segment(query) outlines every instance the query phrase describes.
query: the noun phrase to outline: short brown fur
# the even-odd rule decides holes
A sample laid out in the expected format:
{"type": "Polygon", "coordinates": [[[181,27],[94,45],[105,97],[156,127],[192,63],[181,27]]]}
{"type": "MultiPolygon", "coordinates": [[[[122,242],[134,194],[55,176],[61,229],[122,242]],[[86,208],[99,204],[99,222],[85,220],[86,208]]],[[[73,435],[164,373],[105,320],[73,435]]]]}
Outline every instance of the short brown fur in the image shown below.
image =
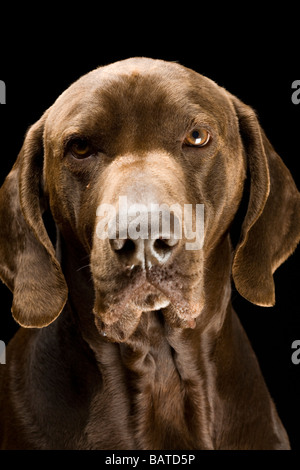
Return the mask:
{"type": "Polygon", "coordinates": [[[0,367],[0,448],[9,449],[289,449],[289,441],[266,386],[257,361],[244,331],[231,305],[231,275],[240,294],[257,305],[272,306],[275,301],[273,273],[295,249],[300,237],[300,195],[289,172],[266,138],[252,109],[210,80],[177,64],[137,57],[95,70],[75,82],[29,130],[18,158],[0,191],[0,277],[14,294],[12,312],[16,321],[22,326],[8,346],[6,366],[0,367]],[[168,263],[130,269],[122,263],[107,241],[99,240],[96,235],[96,209],[103,202],[116,205],[119,195],[126,195],[131,202],[205,205],[205,238],[203,250],[185,251],[182,241],[176,246],[168,263]],[[207,127],[211,135],[210,143],[201,148],[183,146],[184,135],[195,125],[207,127]],[[230,230],[246,189],[249,185],[248,206],[241,229],[240,240],[233,251],[230,230]],[[69,142],[82,136],[98,151],[88,158],[79,160],[70,153],[69,142]],[[43,213],[51,213],[57,228],[57,244],[53,246],[44,224],[43,213]],[[157,308],[166,298],[167,307],[157,308]]]}

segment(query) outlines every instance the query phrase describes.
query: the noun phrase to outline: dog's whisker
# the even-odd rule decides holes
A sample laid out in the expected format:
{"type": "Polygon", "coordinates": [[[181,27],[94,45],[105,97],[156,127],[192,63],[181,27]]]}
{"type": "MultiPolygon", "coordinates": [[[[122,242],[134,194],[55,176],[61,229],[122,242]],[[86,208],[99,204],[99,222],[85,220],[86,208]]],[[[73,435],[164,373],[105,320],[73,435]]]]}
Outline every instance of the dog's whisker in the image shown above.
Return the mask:
{"type": "Polygon", "coordinates": [[[87,260],[85,259],[89,259],[90,255],[91,254],[87,254],[87,255],[82,257],[81,260],[82,261],[87,260]]]}
{"type": "Polygon", "coordinates": [[[90,262],[89,264],[85,265],[81,267],[76,270],[77,272],[88,267],[92,267],[91,266],[90,262]]]}

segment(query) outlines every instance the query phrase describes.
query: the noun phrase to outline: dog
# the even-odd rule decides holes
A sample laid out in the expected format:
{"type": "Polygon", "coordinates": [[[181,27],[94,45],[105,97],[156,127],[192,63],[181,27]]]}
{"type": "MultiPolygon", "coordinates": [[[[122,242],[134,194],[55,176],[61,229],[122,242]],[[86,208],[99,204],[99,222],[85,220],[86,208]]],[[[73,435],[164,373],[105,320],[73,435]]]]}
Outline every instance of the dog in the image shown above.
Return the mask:
{"type": "Polygon", "coordinates": [[[211,80],[177,63],[145,58],[131,58],[98,68],[73,83],[28,131],[18,158],[0,191],[0,277],[13,293],[12,315],[21,327],[8,345],[6,363],[0,367],[0,447],[4,449],[203,449],[290,449],[289,440],[263,378],[258,362],[231,303],[231,282],[245,299],[259,306],[273,306],[275,301],[273,273],[294,251],[300,238],[300,196],[290,173],[267,139],[253,110],[211,80]],[[243,201],[247,201],[235,247],[231,239],[231,230],[243,201]],[[203,234],[194,246],[190,233],[197,234],[196,225],[203,234]],[[163,228],[164,218],[171,223],[163,228]]]}

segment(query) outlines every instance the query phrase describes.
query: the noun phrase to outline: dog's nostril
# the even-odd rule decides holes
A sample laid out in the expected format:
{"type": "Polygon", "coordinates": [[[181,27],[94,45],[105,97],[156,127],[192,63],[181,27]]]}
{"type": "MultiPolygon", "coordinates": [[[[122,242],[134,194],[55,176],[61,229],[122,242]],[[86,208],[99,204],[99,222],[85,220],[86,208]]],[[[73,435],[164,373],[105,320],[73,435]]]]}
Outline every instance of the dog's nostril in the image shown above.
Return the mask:
{"type": "Polygon", "coordinates": [[[159,242],[163,242],[166,246],[171,247],[171,248],[175,246],[179,243],[179,239],[175,238],[175,236],[171,236],[167,238],[160,237],[158,240],[155,241],[159,242]]]}
{"type": "Polygon", "coordinates": [[[110,239],[110,244],[113,251],[118,251],[122,249],[125,243],[125,240],[119,239],[110,239]]]}
{"type": "Polygon", "coordinates": [[[159,264],[164,263],[168,260],[173,250],[178,243],[178,240],[173,237],[169,238],[159,238],[154,241],[154,243],[149,246],[150,250],[148,252],[151,257],[152,261],[156,261],[154,262],[159,264]]]}
{"type": "Polygon", "coordinates": [[[118,239],[110,240],[111,247],[117,256],[120,262],[128,267],[139,266],[145,266],[144,240],[139,239],[135,240],[129,239],[118,239]]]}
{"type": "Polygon", "coordinates": [[[133,253],[136,249],[134,241],[130,239],[111,239],[110,242],[112,249],[120,255],[124,254],[124,255],[128,254],[128,255],[133,253]]]}
{"type": "Polygon", "coordinates": [[[178,241],[178,240],[174,238],[166,239],[162,238],[156,239],[153,245],[154,250],[158,252],[167,252],[171,251],[173,247],[177,245],[178,241]]]}

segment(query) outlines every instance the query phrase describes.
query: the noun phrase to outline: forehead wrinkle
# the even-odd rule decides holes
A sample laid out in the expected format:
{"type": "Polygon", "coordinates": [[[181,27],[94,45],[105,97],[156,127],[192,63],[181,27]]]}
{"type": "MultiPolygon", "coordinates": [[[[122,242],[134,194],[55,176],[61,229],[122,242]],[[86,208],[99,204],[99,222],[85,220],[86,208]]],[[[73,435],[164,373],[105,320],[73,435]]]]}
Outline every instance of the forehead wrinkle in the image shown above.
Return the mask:
{"type": "Polygon", "coordinates": [[[127,139],[133,139],[138,130],[154,131],[156,137],[165,130],[172,134],[182,127],[186,128],[193,119],[200,124],[201,119],[209,124],[213,122],[222,133],[226,134],[226,110],[220,109],[218,102],[218,96],[224,95],[218,85],[208,79],[177,64],[171,64],[171,69],[168,65],[162,72],[161,67],[154,67],[152,71],[131,65],[128,70],[110,66],[98,69],[84,76],[72,85],[57,101],[53,106],[48,121],[51,139],[59,140],[63,129],[67,130],[67,126],[76,127],[76,131],[84,134],[88,137],[97,135],[102,129],[104,138],[106,134],[113,133],[116,137],[119,132],[125,131],[127,139]]]}

